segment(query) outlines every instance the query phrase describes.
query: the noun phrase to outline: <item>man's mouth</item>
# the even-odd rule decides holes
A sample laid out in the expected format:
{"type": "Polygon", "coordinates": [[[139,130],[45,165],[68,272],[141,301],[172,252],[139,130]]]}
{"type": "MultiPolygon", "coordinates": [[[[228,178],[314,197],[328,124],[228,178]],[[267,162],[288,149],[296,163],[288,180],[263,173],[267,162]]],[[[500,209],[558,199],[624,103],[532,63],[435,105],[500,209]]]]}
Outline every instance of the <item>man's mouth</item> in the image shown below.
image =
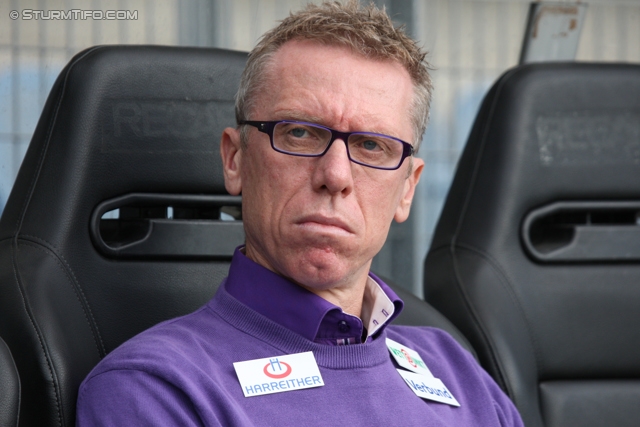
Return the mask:
{"type": "Polygon", "coordinates": [[[305,216],[298,220],[296,224],[313,231],[333,233],[353,234],[353,231],[347,223],[341,219],[336,217],[330,217],[318,214],[305,216]]]}

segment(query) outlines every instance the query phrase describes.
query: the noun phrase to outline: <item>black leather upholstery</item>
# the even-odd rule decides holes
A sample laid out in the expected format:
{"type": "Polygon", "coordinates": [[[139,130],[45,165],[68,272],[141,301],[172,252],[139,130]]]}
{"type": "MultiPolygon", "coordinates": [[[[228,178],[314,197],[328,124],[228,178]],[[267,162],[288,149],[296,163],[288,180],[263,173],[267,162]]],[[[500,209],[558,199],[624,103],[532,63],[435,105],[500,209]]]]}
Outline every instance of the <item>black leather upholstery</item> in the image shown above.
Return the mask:
{"type": "MultiPolygon", "coordinates": [[[[239,198],[230,197],[224,189],[218,143],[223,127],[234,125],[233,100],[247,54],[213,49],[139,46],[107,46],[91,48],[77,55],[62,72],[50,94],[0,222],[0,333],[7,341],[16,361],[22,383],[21,426],[73,426],[78,385],[100,359],[128,338],[162,320],[191,312],[211,298],[227,271],[233,248],[243,242],[242,221],[219,221],[220,213],[238,217],[239,198]],[[119,208],[119,219],[107,213],[119,208]]],[[[441,315],[413,296],[405,295],[408,307],[399,322],[439,326],[450,331],[464,343],[464,339],[441,315]]]]}
{"type": "Polygon", "coordinates": [[[14,427],[18,425],[18,420],[20,404],[20,382],[16,366],[9,348],[4,341],[0,337],[0,426],[7,427],[14,427]]]}
{"type": "Polygon", "coordinates": [[[207,49],[140,46],[105,46],[92,48],[78,54],[61,73],[50,94],[0,222],[0,334],[11,348],[22,382],[21,426],[73,426],[77,387],[92,367],[106,354],[128,338],[162,320],[193,311],[209,299],[228,270],[229,254],[209,253],[207,247],[183,248],[176,253],[149,253],[121,250],[140,246],[146,232],[190,225],[176,219],[191,217],[206,229],[217,206],[210,207],[208,198],[220,195],[228,196],[224,188],[218,144],[223,127],[235,124],[233,101],[246,53],[207,49]],[[133,194],[142,195],[122,201],[132,208],[121,210],[121,217],[129,216],[131,221],[105,233],[106,246],[91,224],[94,211],[103,202],[133,194]],[[164,224],[160,212],[175,204],[174,223],[164,224]]]}
{"type": "Polygon", "coordinates": [[[640,66],[625,64],[554,63],[521,66],[505,73],[493,86],[482,105],[460,161],[425,263],[425,297],[467,336],[483,364],[515,402],[527,426],[640,426],[640,213],[640,66]]]}

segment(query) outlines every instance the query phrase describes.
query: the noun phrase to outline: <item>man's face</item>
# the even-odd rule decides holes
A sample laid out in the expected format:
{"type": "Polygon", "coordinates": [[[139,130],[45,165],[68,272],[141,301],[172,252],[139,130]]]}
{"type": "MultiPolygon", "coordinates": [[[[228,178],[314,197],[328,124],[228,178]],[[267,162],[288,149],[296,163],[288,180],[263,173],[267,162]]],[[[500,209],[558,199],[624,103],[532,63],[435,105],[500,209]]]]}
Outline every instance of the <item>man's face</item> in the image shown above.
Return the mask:
{"type": "MultiPolygon", "coordinates": [[[[297,157],[276,152],[270,147],[269,136],[250,126],[246,148],[241,149],[238,129],[225,129],[221,144],[227,190],[232,194],[242,193],[247,257],[315,292],[364,284],[372,258],[380,250],[386,239],[392,218],[401,223],[407,218],[412,197],[423,166],[421,159],[406,159],[398,170],[378,170],[349,162],[344,141],[336,140],[324,156],[315,158],[297,157]]],[[[348,48],[322,45],[316,42],[294,40],[286,43],[275,54],[266,82],[248,119],[262,121],[289,119],[318,123],[341,131],[367,131],[386,134],[414,143],[410,111],[413,97],[413,88],[409,74],[400,64],[365,59],[352,53],[348,48]]]]}

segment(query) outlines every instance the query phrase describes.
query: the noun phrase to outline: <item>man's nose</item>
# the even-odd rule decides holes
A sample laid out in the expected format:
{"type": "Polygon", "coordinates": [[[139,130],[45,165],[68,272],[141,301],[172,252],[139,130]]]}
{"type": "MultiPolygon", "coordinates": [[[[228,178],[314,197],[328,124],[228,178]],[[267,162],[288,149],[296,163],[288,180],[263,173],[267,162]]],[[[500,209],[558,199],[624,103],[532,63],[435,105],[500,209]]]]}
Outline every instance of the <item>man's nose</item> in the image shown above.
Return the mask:
{"type": "Polygon", "coordinates": [[[352,163],[348,156],[346,142],[341,139],[336,139],[324,155],[316,159],[317,163],[313,173],[312,181],[314,188],[320,190],[326,188],[331,194],[342,193],[347,196],[353,189],[352,163]]]}

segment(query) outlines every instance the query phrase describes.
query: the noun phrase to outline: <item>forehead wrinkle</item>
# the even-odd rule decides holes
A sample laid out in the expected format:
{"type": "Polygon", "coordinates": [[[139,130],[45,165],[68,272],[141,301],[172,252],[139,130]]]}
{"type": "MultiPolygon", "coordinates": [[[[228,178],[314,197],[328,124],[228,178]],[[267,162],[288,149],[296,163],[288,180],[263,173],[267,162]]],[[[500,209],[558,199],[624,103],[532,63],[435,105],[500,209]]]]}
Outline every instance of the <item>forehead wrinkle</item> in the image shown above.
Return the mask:
{"type": "MultiPolygon", "coordinates": [[[[385,120],[377,111],[370,111],[366,104],[367,100],[361,98],[360,94],[351,94],[352,98],[347,98],[349,87],[346,81],[331,81],[330,91],[318,91],[314,85],[316,81],[329,79],[321,78],[315,78],[305,75],[299,80],[294,81],[293,85],[282,88],[282,92],[296,91],[296,96],[285,96],[286,104],[275,105],[274,113],[276,119],[287,119],[311,122],[343,131],[353,131],[372,132],[384,134],[391,134],[388,129],[379,127],[385,120]]],[[[376,90],[377,97],[384,103],[385,95],[376,90]]]]}
{"type": "Polygon", "coordinates": [[[322,117],[313,115],[305,113],[299,110],[289,109],[282,109],[274,111],[278,121],[279,120],[290,120],[307,122],[312,123],[322,124],[322,117]]]}
{"type": "MultiPolygon", "coordinates": [[[[274,87],[280,87],[287,101],[287,105],[281,105],[281,109],[276,103],[274,112],[277,118],[305,121],[311,122],[343,131],[369,131],[368,129],[360,128],[362,123],[372,119],[355,105],[364,101],[357,98],[346,98],[350,90],[350,81],[343,79],[337,79],[322,75],[307,72],[303,64],[302,68],[284,69],[284,63],[277,63],[270,69],[270,77],[274,83],[274,87]],[[286,71],[288,75],[285,81],[278,79],[279,74],[286,71]],[[290,91],[296,91],[295,96],[289,96],[290,91]],[[318,88],[325,88],[319,92],[318,88]]],[[[327,61],[331,63],[330,57],[327,61]]]]}
{"type": "MultiPolygon", "coordinates": [[[[321,125],[332,128],[332,126],[326,123],[320,116],[316,116],[304,113],[298,110],[285,109],[276,111],[277,120],[291,120],[312,123],[321,125]]],[[[375,126],[363,128],[358,127],[351,129],[345,130],[345,132],[364,132],[380,134],[390,136],[401,139],[403,139],[387,130],[375,126]]],[[[335,129],[341,131],[340,129],[335,129]]]]}

